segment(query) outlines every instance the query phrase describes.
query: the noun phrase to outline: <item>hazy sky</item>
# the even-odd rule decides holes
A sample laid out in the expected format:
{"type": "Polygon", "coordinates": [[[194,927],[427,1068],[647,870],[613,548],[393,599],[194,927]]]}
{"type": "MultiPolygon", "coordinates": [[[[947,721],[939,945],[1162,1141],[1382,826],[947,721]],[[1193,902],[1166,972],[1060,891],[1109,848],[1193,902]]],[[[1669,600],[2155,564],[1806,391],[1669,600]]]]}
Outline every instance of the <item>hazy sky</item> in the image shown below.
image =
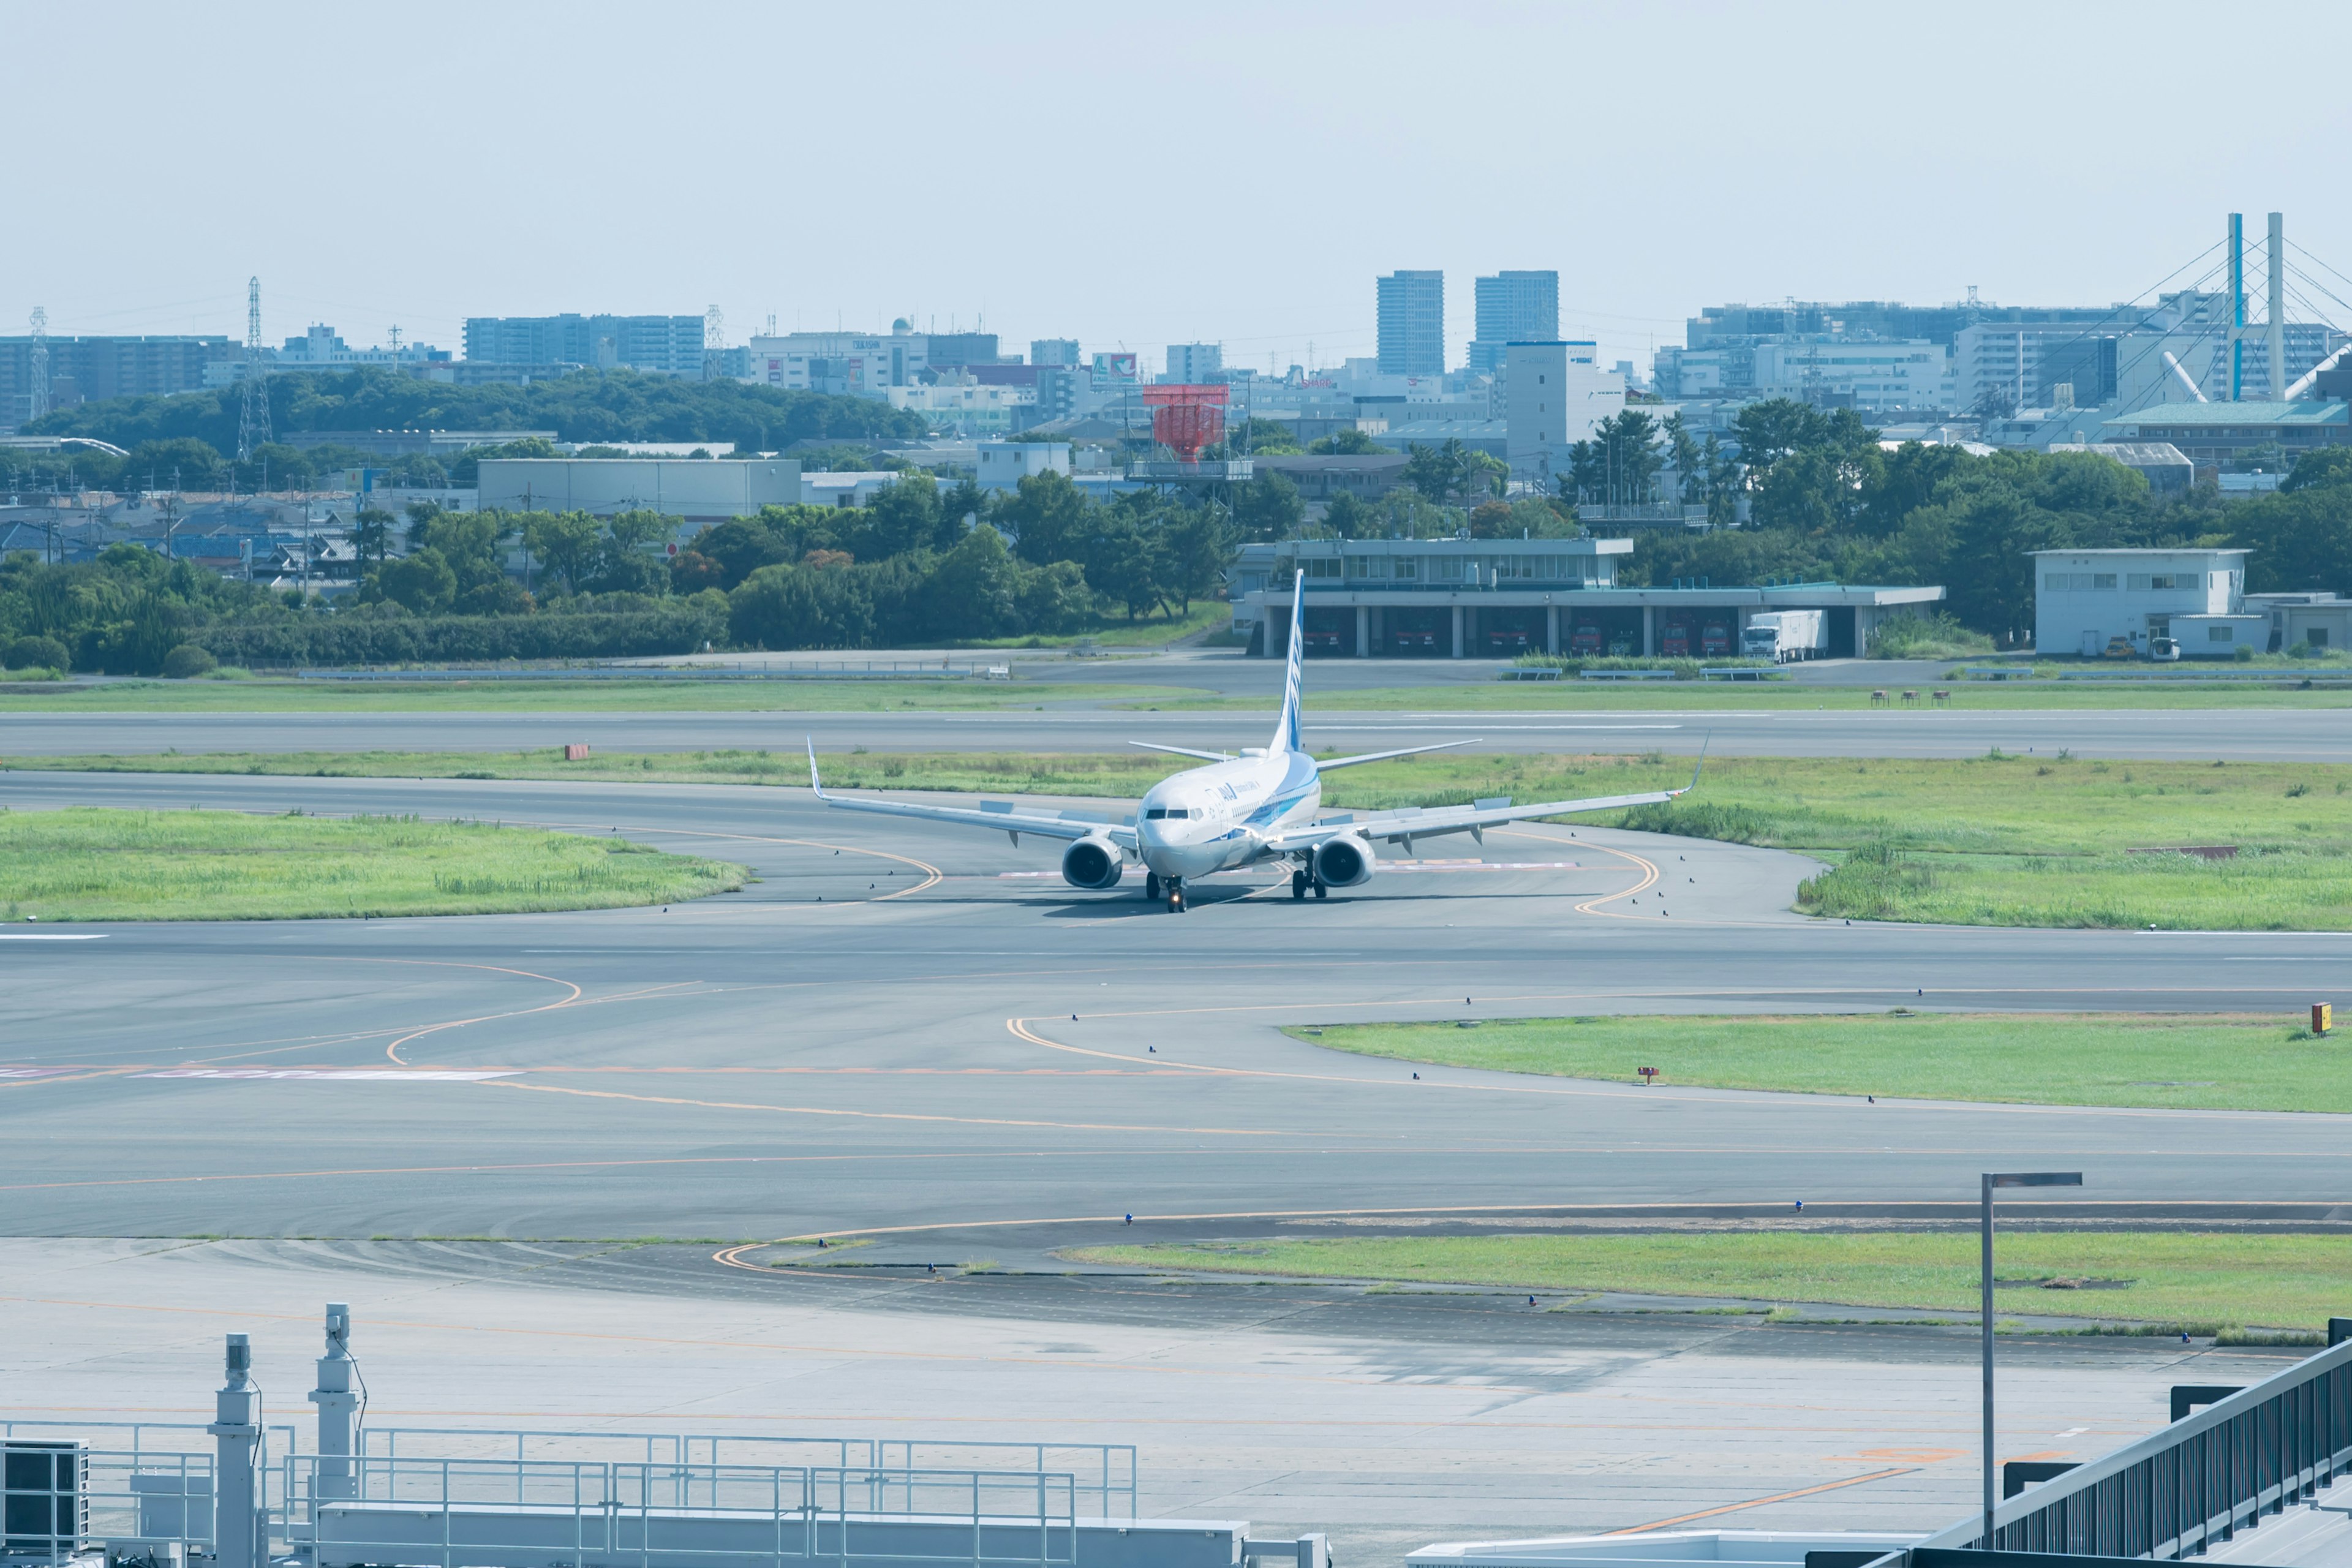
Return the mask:
{"type": "MultiPolygon", "coordinates": [[[[128,4],[0,1],[11,195],[0,233],[0,333],[45,304],[53,332],[243,331],[246,277],[261,276],[268,342],[323,321],[362,347],[388,331],[457,349],[465,315],[724,310],[733,343],[761,326],[985,324],[1015,353],[1046,334],[1158,357],[1168,342],[1222,341],[1230,362],[1261,366],[1372,352],[1374,275],[1402,266],[1446,270],[1450,363],[1472,332],[1471,279],[1505,267],[1559,269],[1564,329],[1642,363],[1706,303],[1844,298],[2107,304],[2145,291],[2221,238],[2227,211],[2284,211],[2290,242],[2352,274],[2352,213],[2340,199],[2352,101],[2324,80],[2352,43],[2352,5],[1872,5],[1055,4],[128,4]]],[[[2298,282],[2315,311],[2352,326],[2352,310],[2298,282]]],[[[2289,251],[2302,270],[2350,300],[2352,283],[2289,251]]]]}

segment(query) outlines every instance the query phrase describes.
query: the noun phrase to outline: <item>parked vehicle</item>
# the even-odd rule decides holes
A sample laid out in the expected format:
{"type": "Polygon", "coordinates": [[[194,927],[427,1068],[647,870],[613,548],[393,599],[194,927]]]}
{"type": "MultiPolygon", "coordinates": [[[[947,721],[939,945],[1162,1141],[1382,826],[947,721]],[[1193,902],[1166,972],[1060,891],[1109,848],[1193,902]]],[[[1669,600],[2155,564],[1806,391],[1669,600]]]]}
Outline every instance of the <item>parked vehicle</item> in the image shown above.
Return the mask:
{"type": "Polygon", "coordinates": [[[1602,630],[1598,625],[1584,623],[1574,626],[1570,638],[1570,652],[1580,657],[1597,657],[1602,653],[1604,641],[1602,630]]]}
{"type": "Polygon", "coordinates": [[[2102,656],[2105,659],[2133,659],[2138,657],[2137,650],[2134,647],[2129,637],[2121,634],[2110,637],[2102,656]]]}
{"type": "Polygon", "coordinates": [[[2153,662],[2178,662],[2181,657],[2179,642],[2171,637],[2150,637],[2147,656],[2153,662]]]}
{"type": "Polygon", "coordinates": [[[1752,616],[1741,634],[1741,654],[1750,658],[1770,658],[1780,663],[1822,657],[1827,647],[1827,613],[1819,609],[1763,612],[1752,616]]]}
{"type": "Polygon", "coordinates": [[[1435,657],[1438,652],[1436,633],[1429,630],[1398,630],[1392,634],[1395,653],[1401,657],[1435,657]]]}
{"type": "Polygon", "coordinates": [[[1511,630],[1496,629],[1488,631],[1486,639],[1491,657],[1510,658],[1528,652],[1531,646],[1530,638],[1525,630],[1511,630]]]}
{"type": "Polygon", "coordinates": [[[1732,647],[1730,626],[1727,622],[1711,620],[1703,624],[1700,639],[1701,657],[1721,658],[1729,656],[1732,647]]]}
{"type": "Polygon", "coordinates": [[[1345,652],[1342,633],[1336,631],[1320,631],[1309,629],[1302,634],[1305,652],[1309,655],[1336,655],[1345,652]]]}
{"type": "Polygon", "coordinates": [[[1690,656],[1692,641],[1691,628],[1687,621],[1668,621],[1662,632],[1660,652],[1664,658],[1686,658],[1690,656]]]}

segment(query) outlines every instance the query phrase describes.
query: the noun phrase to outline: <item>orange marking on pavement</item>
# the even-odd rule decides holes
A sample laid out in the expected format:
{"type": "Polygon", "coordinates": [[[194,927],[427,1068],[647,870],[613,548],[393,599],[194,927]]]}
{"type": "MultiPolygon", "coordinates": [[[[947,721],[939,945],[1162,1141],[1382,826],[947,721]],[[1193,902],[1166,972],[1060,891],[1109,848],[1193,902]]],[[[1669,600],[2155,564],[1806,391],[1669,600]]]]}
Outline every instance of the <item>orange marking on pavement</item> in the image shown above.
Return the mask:
{"type": "Polygon", "coordinates": [[[475,1080],[483,1086],[648,1103],[832,1118],[957,1125],[1000,1126],[1057,1130],[1272,1138],[1297,1136],[1293,1129],[1251,1129],[1202,1126],[1068,1122],[1026,1119],[965,1117],[934,1113],[892,1112],[747,1102],[717,1101],[680,1097],[654,1096],[523,1082],[509,1079],[475,1080]]]}
{"type": "Polygon", "coordinates": [[[1601,1533],[1606,1536],[1628,1535],[1656,1530],[1781,1501],[1793,1500],[1916,1471],[1919,1467],[1905,1467],[1881,1470],[1859,1476],[1695,1511],[1601,1533]]]}

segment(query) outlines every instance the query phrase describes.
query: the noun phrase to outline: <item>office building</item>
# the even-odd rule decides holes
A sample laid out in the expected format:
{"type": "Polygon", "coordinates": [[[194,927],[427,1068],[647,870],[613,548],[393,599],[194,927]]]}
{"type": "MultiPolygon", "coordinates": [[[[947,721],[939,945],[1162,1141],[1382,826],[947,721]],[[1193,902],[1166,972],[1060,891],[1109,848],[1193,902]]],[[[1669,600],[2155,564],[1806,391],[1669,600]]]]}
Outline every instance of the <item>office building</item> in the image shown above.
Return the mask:
{"type": "Polygon", "coordinates": [[[1001,363],[998,334],[975,332],[924,333],[928,363],[934,368],[960,368],[967,366],[1001,363]]]}
{"type": "Polygon", "coordinates": [[[1078,341],[1068,339],[1041,339],[1031,342],[1030,363],[1034,365],[1080,366],[1083,363],[1078,341]]]}
{"type": "Polygon", "coordinates": [[[1469,347],[1468,369],[1475,374],[1496,374],[1503,369],[1507,343],[1545,342],[1559,339],[1559,273],[1555,270],[1507,271],[1475,279],[1475,337],[1469,347]]]}
{"type": "Polygon", "coordinates": [[[479,465],[478,504],[484,510],[556,511],[581,510],[603,517],[636,510],[652,510],[688,525],[756,514],[763,505],[793,505],[803,499],[799,462],[792,459],[653,459],[629,458],[483,459],[479,465]]]}
{"type": "MultiPolygon", "coordinates": [[[[82,402],[127,395],[163,395],[203,388],[206,365],[214,359],[241,355],[243,349],[223,335],[159,336],[50,336],[41,340],[47,352],[47,407],[54,409],[82,402]]],[[[0,426],[12,426],[26,416],[32,384],[33,337],[0,335],[0,426]]]]}
{"type": "Polygon", "coordinates": [[[537,365],[565,364],[698,377],[703,374],[705,317],[701,315],[661,316],[567,315],[525,318],[467,318],[465,324],[465,356],[467,362],[537,365]]]}
{"type": "Polygon", "coordinates": [[[1168,344],[1161,381],[1178,384],[1204,384],[1223,369],[1221,345],[1205,343],[1168,344]]]}
{"type": "Polygon", "coordinates": [[[1445,355],[1444,332],[1444,276],[1441,270],[1401,270],[1377,279],[1377,371],[1381,375],[1443,377],[1445,355]]]}
{"type": "Polygon", "coordinates": [[[2287,467],[2304,453],[2323,447],[2352,444],[2352,407],[2336,399],[2305,398],[2291,401],[2181,402],[2156,405],[2108,418],[2102,423],[2107,442],[2168,442],[2198,466],[2217,466],[2259,451],[2274,451],[2287,467]]]}
{"type": "Polygon", "coordinates": [[[1591,438],[1600,422],[1622,413],[1625,405],[1623,384],[1614,373],[1599,368],[1596,342],[1555,341],[1507,343],[1503,372],[1507,460],[1512,479],[1532,482],[1549,491],[1569,470],[1569,448],[1591,438]]]}
{"type": "MultiPolygon", "coordinates": [[[[415,343],[370,349],[352,349],[331,326],[313,323],[301,336],[286,338],[279,349],[263,351],[262,363],[267,373],[302,371],[341,372],[370,368],[401,371],[421,375],[455,363],[451,352],[415,343]]],[[[241,351],[215,357],[205,365],[204,384],[210,388],[233,385],[245,375],[247,363],[241,351]]]]}
{"type": "Polygon", "coordinates": [[[2244,603],[2244,563],[2248,551],[2235,549],[2084,549],[2031,552],[2035,575],[2035,648],[2041,654],[2100,658],[2118,637],[2136,655],[2147,655],[2150,637],[2172,637],[2183,658],[2234,658],[2242,646],[2262,652],[2268,641],[2270,614],[2244,603]]]}
{"type": "Polygon", "coordinates": [[[756,384],[788,389],[879,397],[889,388],[918,384],[929,364],[929,337],[905,330],[903,321],[890,334],[813,331],[752,337],[748,344],[749,379],[756,384]]]}

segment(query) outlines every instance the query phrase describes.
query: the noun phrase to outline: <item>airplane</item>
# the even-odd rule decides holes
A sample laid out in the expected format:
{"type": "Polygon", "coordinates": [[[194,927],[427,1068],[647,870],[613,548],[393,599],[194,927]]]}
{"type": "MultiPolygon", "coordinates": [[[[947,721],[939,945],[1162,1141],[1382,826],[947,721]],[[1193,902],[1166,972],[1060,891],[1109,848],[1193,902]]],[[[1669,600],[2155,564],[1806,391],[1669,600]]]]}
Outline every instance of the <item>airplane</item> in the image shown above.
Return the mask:
{"type": "Polygon", "coordinates": [[[1321,802],[1320,774],[1332,770],[1476,743],[1465,741],[1318,760],[1300,743],[1304,593],[1295,589],[1283,707],[1269,745],[1232,753],[1132,742],[1141,749],[1202,759],[1209,764],[1175,773],[1147,791],[1131,821],[1122,824],[1072,818],[994,802],[971,808],[829,794],[822,785],[812,738],[808,749],[813,792],[828,807],[1005,831],[1017,847],[1022,834],[1066,841],[1060,871],[1070,886],[1097,891],[1117,889],[1131,861],[1145,866],[1145,900],[1166,899],[1170,912],[1185,912],[1189,882],[1213,873],[1287,860],[1294,900],[1369,882],[1377,864],[1376,841],[1401,847],[1410,855],[1416,840],[1467,831],[1483,845],[1483,829],[1514,822],[1669,801],[1696,786],[1698,774],[1681,789],[1515,805],[1507,797],[1447,807],[1407,807],[1316,819],[1321,802]]]}

